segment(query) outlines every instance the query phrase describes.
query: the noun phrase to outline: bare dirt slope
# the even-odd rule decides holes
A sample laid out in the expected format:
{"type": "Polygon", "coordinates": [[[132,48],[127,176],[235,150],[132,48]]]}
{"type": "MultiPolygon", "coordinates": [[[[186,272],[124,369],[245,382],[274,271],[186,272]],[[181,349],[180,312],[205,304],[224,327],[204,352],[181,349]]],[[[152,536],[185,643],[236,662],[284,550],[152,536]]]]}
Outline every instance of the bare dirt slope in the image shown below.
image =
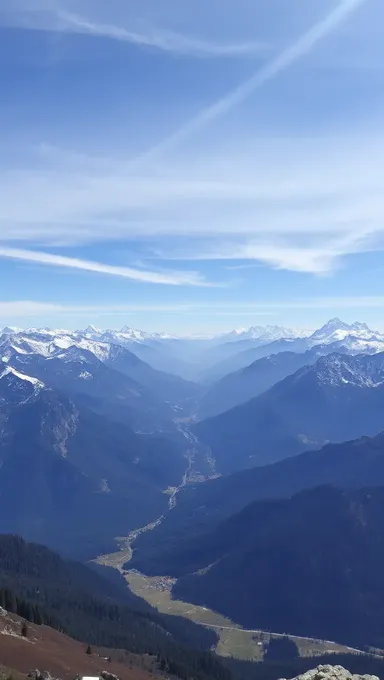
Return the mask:
{"type": "Polygon", "coordinates": [[[27,622],[28,630],[27,639],[21,635],[21,630],[23,619],[13,614],[5,614],[0,612],[0,666],[15,672],[15,678],[19,673],[26,674],[32,669],[48,670],[53,676],[71,680],[77,675],[92,676],[98,676],[103,669],[118,676],[122,680],[149,680],[154,677],[145,668],[139,668],[137,664],[146,661],[122,651],[112,650],[98,650],[94,648],[91,655],[86,654],[86,646],[53,629],[46,626],[39,626],[27,622]],[[101,656],[111,654],[112,660],[111,664],[101,656]]]}

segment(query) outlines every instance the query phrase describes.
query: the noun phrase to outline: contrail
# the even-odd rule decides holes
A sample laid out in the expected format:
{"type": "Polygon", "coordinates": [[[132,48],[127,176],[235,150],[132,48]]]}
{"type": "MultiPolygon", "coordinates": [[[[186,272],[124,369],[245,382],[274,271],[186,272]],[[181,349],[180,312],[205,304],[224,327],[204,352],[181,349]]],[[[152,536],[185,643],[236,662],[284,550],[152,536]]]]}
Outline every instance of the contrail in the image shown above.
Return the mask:
{"type": "Polygon", "coordinates": [[[326,37],[335,29],[366,0],[343,0],[333,11],[308,31],[294,43],[273,60],[256,72],[253,76],[213,104],[204,110],[174,133],[145,153],[138,160],[145,160],[150,159],[181,141],[219,117],[244,100],[257,89],[284,71],[312,49],[317,43],[326,37]]]}

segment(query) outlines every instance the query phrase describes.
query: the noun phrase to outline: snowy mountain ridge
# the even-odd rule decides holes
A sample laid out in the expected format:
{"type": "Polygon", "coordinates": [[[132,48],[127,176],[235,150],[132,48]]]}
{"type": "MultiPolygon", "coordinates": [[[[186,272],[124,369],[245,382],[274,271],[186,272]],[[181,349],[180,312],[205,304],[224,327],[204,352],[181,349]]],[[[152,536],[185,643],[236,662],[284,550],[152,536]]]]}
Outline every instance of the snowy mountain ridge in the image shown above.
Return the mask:
{"type": "Polygon", "coordinates": [[[384,385],[384,351],[371,356],[363,355],[352,356],[345,354],[333,353],[322,357],[318,359],[315,365],[307,366],[297,373],[296,377],[296,381],[301,380],[306,374],[315,376],[319,385],[328,385],[332,387],[339,387],[347,385],[362,388],[375,388],[384,385]]]}
{"type": "MultiPolygon", "coordinates": [[[[338,318],[333,318],[320,328],[315,331],[297,328],[289,328],[277,325],[255,326],[239,328],[227,333],[211,336],[192,336],[188,339],[213,339],[222,342],[251,339],[260,340],[271,342],[271,340],[307,338],[314,344],[332,343],[350,336],[364,340],[370,340],[377,338],[384,342],[384,333],[372,330],[364,323],[357,321],[349,325],[338,318]]],[[[10,336],[19,335],[27,335],[31,338],[45,336],[56,340],[60,336],[72,338],[77,341],[81,338],[102,342],[113,342],[117,344],[130,343],[144,343],[152,341],[185,340],[189,338],[165,333],[149,333],[145,331],[124,326],[120,330],[114,329],[101,329],[89,324],[87,328],[78,330],[39,328],[22,329],[8,326],[1,331],[0,335],[10,336]]]]}
{"type": "MultiPolygon", "coordinates": [[[[118,352],[126,350],[157,370],[183,376],[182,368],[178,374],[177,361],[179,348],[184,353],[180,356],[197,364],[200,359],[204,360],[205,348],[210,348],[213,365],[217,360],[217,349],[231,347],[231,351],[241,353],[244,348],[241,341],[248,343],[248,347],[265,347],[265,356],[283,351],[304,352],[318,346],[332,345],[329,352],[346,351],[351,354],[373,354],[384,351],[384,334],[370,329],[365,323],[357,322],[348,324],[335,317],[329,321],[322,327],[309,335],[309,331],[299,331],[278,326],[255,326],[248,329],[239,329],[229,334],[209,340],[197,339],[194,346],[193,341],[160,334],[151,334],[125,326],[120,331],[99,329],[91,325],[83,330],[32,328],[21,331],[17,328],[6,327],[0,337],[0,359],[4,364],[15,355],[38,355],[48,358],[56,358],[69,362],[76,359],[76,349],[80,360],[81,351],[90,353],[103,363],[118,360],[118,352]]],[[[228,374],[234,370],[229,367],[228,374]]]]}
{"type": "Polygon", "coordinates": [[[13,375],[21,380],[27,381],[36,387],[44,388],[45,387],[44,383],[33,377],[21,373],[11,366],[7,366],[0,375],[0,380],[9,375],[13,375]]]}
{"type": "Polygon", "coordinates": [[[350,324],[344,322],[337,318],[333,318],[322,327],[313,333],[309,338],[312,343],[317,344],[325,343],[329,344],[333,342],[343,340],[348,337],[352,337],[361,340],[376,340],[384,342],[384,334],[370,329],[365,323],[357,322],[350,324]]]}
{"type": "Polygon", "coordinates": [[[9,365],[3,364],[4,368],[2,369],[0,364],[0,405],[4,404],[22,405],[38,397],[41,392],[48,389],[44,383],[36,378],[21,372],[9,365]]]}
{"type": "Polygon", "coordinates": [[[265,326],[255,326],[248,328],[240,328],[224,335],[220,336],[221,340],[228,342],[239,340],[243,340],[252,339],[270,342],[275,340],[295,338],[303,338],[311,336],[313,332],[312,330],[308,330],[293,328],[287,328],[276,325],[269,325],[265,326]]]}

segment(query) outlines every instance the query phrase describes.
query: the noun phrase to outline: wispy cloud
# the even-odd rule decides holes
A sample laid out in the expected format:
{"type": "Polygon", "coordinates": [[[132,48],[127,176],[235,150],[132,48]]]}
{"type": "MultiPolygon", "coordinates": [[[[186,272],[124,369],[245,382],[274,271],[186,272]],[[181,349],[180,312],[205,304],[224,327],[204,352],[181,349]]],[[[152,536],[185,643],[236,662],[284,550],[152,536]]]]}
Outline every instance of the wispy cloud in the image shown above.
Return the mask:
{"type": "Polygon", "coordinates": [[[121,266],[109,265],[97,262],[36,251],[12,248],[0,246],[0,258],[4,258],[43,265],[73,269],[120,277],[143,283],[160,284],[174,286],[208,286],[213,285],[203,279],[200,274],[193,272],[179,272],[161,273],[157,272],[140,270],[121,266]]]}
{"type": "Polygon", "coordinates": [[[241,300],[205,303],[200,301],[176,304],[154,304],[88,305],[64,304],[26,300],[18,301],[0,301],[0,319],[19,318],[46,317],[51,315],[66,317],[80,316],[93,320],[97,317],[120,316],[133,315],[142,312],[146,313],[171,314],[216,314],[220,316],[233,316],[274,315],[284,310],[324,310],[328,312],[345,310],[384,309],[384,296],[327,296],[323,297],[294,298],[275,300],[259,300],[245,303],[241,300]]]}
{"type": "MultiPolygon", "coordinates": [[[[212,248],[205,251],[192,251],[176,252],[173,257],[178,260],[206,261],[223,260],[229,260],[254,261],[268,265],[274,268],[304,273],[321,274],[326,274],[333,270],[340,259],[345,256],[360,252],[375,250],[375,241],[370,240],[371,232],[350,233],[340,237],[317,235],[312,239],[313,245],[309,246],[301,245],[292,246],[288,243],[275,238],[274,240],[252,240],[241,243],[221,243],[212,248]]],[[[241,269],[247,266],[256,266],[240,264],[236,267],[241,269]]],[[[372,226],[372,232],[376,231],[372,226]]]]}
{"type": "MultiPolygon", "coordinates": [[[[251,42],[247,41],[236,43],[217,42],[177,32],[151,24],[145,25],[140,21],[140,30],[129,27],[127,20],[119,23],[99,21],[87,16],[70,11],[65,8],[65,2],[59,3],[54,1],[49,3],[43,2],[31,7],[28,0],[24,2],[19,1],[15,8],[7,13],[7,22],[27,29],[40,30],[61,33],[70,33],[125,42],[138,47],[149,48],[166,52],[189,56],[213,58],[226,57],[253,57],[266,51],[267,45],[263,42],[251,42]]],[[[131,22],[134,27],[138,22],[132,15],[131,22]]],[[[113,8],[111,14],[113,19],[113,8]]]]}
{"type": "Polygon", "coordinates": [[[55,26],[57,30],[79,33],[96,37],[102,37],[125,42],[144,47],[149,47],[169,52],[194,56],[210,57],[241,56],[251,56],[265,51],[267,45],[257,42],[253,43],[221,44],[206,41],[198,38],[180,34],[165,29],[153,28],[146,32],[136,32],[115,24],[96,23],[76,14],[62,10],[58,10],[57,15],[58,22],[55,26]]]}
{"type": "Polygon", "coordinates": [[[309,30],[292,45],[260,69],[250,78],[213,104],[203,110],[191,120],[171,135],[155,146],[142,156],[141,160],[148,160],[168,150],[215,120],[243,101],[266,83],[273,79],[311,51],[317,44],[340,26],[360,5],[364,4],[368,0],[342,0],[338,6],[322,20],[309,30]]]}
{"type": "MultiPolygon", "coordinates": [[[[273,267],[318,274],[330,272],[345,255],[384,247],[384,213],[382,167],[384,155],[383,140],[378,137],[370,139],[315,139],[267,140],[248,144],[247,153],[232,153],[230,165],[222,155],[204,153],[190,156],[155,174],[134,174],[115,161],[89,163],[56,151],[45,169],[18,172],[0,171],[0,241],[38,243],[43,244],[43,250],[62,245],[88,244],[103,241],[140,240],[134,258],[144,261],[180,260],[232,260],[236,266],[246,262],[261,262],[273,267]]],[[[147,273],[134,266],[123,274],[113,269],[113,274],[143,280],[147,273]]],[[[91,263],[91,267],[102,267],[104,273],[112,273],[106,264],[91,263]]],[[[160,274],[155,272],[156,283],[160,274]]]]}

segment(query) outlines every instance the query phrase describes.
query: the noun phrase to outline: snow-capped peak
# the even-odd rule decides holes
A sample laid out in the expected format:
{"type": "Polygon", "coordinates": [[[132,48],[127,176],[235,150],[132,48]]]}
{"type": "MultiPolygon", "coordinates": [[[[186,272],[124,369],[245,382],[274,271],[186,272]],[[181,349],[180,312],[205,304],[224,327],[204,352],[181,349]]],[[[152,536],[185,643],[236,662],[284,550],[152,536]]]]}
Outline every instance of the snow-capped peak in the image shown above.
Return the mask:
{"type": "Polygon", "coordinates": [[[311,344],[328,344],[346,339],[351,337],[357,340],[378,340],[382,343],[384,340],[384,335],[378,332],[372,331],[365,323],[357,322],[350,324],[344,322],[337,318],[332,319],[310,336],[311,344]]]}
{"type": "Polygon", "coordinates": [[[21,332],[21,329],[16,327],[5,326],[0,333],[0,335],[12,335],[12,334],[21,332]]]}
{"type": "Polygon", "coordinates": [[[127,326],[124,326],[120,331],[119,333],[127,338],[129,338],[133,340],[142,341],[150,338],[152,336],[151,335],[141,330],[139,330],[133,329],[127,326]]]}
{"type": "Polygon", "coordinates": [[[79,331],[79,334],[88,334],[101,335],[103,332],[104,331],[90,324],[84,331],[79,331]]]}

